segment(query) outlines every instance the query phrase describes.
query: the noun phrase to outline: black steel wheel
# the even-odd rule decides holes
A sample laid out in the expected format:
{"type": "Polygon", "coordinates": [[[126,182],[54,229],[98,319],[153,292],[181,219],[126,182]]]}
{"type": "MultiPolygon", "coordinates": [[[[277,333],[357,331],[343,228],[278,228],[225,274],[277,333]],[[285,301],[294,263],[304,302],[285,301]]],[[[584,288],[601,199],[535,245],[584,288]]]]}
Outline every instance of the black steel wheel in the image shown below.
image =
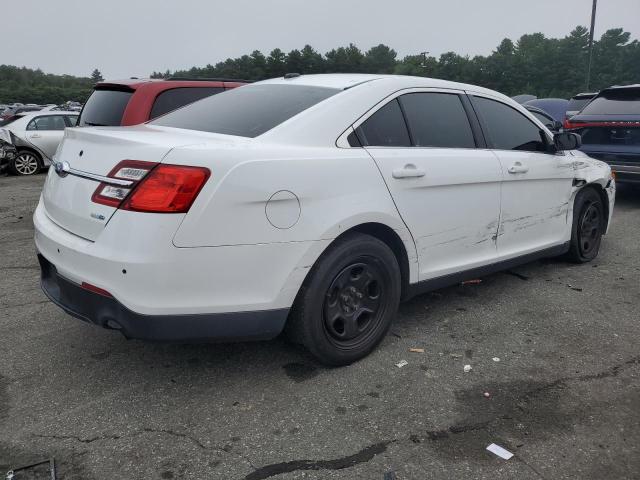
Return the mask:
{"type": "Polygon", "coordinates": [[[287,325],[287,333],[292,340],[303,345],[322,363],[333,366],[349,364],[365,356],[372,351],[385,336],[396,313],[400,297],[400,270],[395,255],[385,243],[371,236],[362,234],[352,234],[338,240],[318,261],[314,266],[297,297],[287,325]]]}
{"type": "Polygon", "coordinates": [[[600,195],[592,188],[586,188],[578,193],[575,200],[571,242],[568,254],[568,258],[573,261],[579,263],[584,263],[592,260],[597,257],[607,222],[604,206],[600,195]]]}

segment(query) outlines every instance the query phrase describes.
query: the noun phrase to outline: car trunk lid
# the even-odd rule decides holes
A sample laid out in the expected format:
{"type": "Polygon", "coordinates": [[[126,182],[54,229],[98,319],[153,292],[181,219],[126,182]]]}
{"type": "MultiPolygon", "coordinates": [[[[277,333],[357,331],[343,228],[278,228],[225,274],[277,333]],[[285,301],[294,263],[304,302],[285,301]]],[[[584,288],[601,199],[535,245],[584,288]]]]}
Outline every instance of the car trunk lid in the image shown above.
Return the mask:
{"type": "Polygon", "coordinates": [[[83,238],[94,241],[107,224],[117,208],[93,202],[92,196],[100,184],[101,177],[105,177],[123,160],[134,160],[154,163],[160,163],[168,152],[175,147],[204,142],[202,136],[184,131],[173,132],[143,125],[134,127],[120,128],[83,128],[67,129],[63,140],[54,158],[55,164],[50,170],[43,189],[42,197],[46,213],[51,220],[66,230],[83,238]]]}

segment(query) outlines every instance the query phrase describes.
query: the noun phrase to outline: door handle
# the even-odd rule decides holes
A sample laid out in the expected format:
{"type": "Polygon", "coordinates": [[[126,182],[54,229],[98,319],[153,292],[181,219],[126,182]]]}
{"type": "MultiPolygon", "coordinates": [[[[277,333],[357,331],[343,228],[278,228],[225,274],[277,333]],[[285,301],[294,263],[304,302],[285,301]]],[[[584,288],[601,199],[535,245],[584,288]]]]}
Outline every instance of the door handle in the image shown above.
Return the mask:
{"type": "Polygon", "coordinates": [[[512,166],[508,168],[508,172],[511,174],[525,173],[528,172],[529,168],[518,161],[516,161],[512,166]]]}
{"type": "Polygon", "coordinates": [[[397,179],[408,178],[416,178],[425,176],[426,172],[422,169],[418,169],[414,164],[406,164],[403,168],[393,169],[392,174],[393,178],[397,179]]]}
{"type": "Polygon", "coordinates": [[[41,135],[37,134],[34,134],[29,137],[31,138],[42,138],[41,135]]]}

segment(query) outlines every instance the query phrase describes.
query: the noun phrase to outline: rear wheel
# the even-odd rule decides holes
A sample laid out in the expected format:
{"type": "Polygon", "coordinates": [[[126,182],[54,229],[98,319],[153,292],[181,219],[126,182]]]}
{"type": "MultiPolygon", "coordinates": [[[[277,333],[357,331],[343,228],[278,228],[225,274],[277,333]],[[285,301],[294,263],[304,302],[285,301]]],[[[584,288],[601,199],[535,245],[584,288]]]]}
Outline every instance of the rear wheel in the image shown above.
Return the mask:
{"type": "Polygon", "coordinates": [[[297,297],[287,327],[287,334],[294,341],[302,344],[322,363],[333,366],[348,364],[362,358],[372,351],[385,336],[396,313],[400,297],[400,270],[395,255],[388,246],[376,238],[362,234],[353,234],[339,240],[317,262],[297,297]]]}
{"type": "Polygon", "coordinates": [[[591,261],[598,256],[602,236],[604,233],[606,222],[605,210],[600,195],[592,188],[586,188],[578,193],[575,199],[573,217],[572,235],[570,249],[567,255],[569,260],[579,263],[583,263],[591,261]]]}
{"type": "Polygon", "coordinates": [[[27,150],[20,150],[17,154],[9,163],[9,170],[15,175],[27,176],[37,174],[41,169],[41,165],[42,165],[40,157],[36,154],[27,150]]]}

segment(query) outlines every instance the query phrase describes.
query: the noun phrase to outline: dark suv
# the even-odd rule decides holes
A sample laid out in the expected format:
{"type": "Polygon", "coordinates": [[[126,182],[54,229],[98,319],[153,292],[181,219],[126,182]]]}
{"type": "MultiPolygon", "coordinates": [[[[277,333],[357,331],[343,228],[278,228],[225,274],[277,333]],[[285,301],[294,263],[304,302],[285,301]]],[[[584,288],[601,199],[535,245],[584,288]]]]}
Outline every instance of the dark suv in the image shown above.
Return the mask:
{"type": "Polygon", "coordinates": [[[582,140],[581,150],[590,156],[599,159],[608,163],[616,175],[617,183],[634,183],[640,185],[640,84],[625,86],[614,86],[601,91],[576,115],[565,121],[565,129],[581,134],[582,140]]]}
{"type": "Polygon", "coordinates": [[[222,79],[150,79],[139,79],[133,78],[128,80],[100,82],[95,85],[94,90],[82,109],[77,126],[126,126],[140,124],[188,104],[209,96],[243,85],[246,81],[222,79]]]}

